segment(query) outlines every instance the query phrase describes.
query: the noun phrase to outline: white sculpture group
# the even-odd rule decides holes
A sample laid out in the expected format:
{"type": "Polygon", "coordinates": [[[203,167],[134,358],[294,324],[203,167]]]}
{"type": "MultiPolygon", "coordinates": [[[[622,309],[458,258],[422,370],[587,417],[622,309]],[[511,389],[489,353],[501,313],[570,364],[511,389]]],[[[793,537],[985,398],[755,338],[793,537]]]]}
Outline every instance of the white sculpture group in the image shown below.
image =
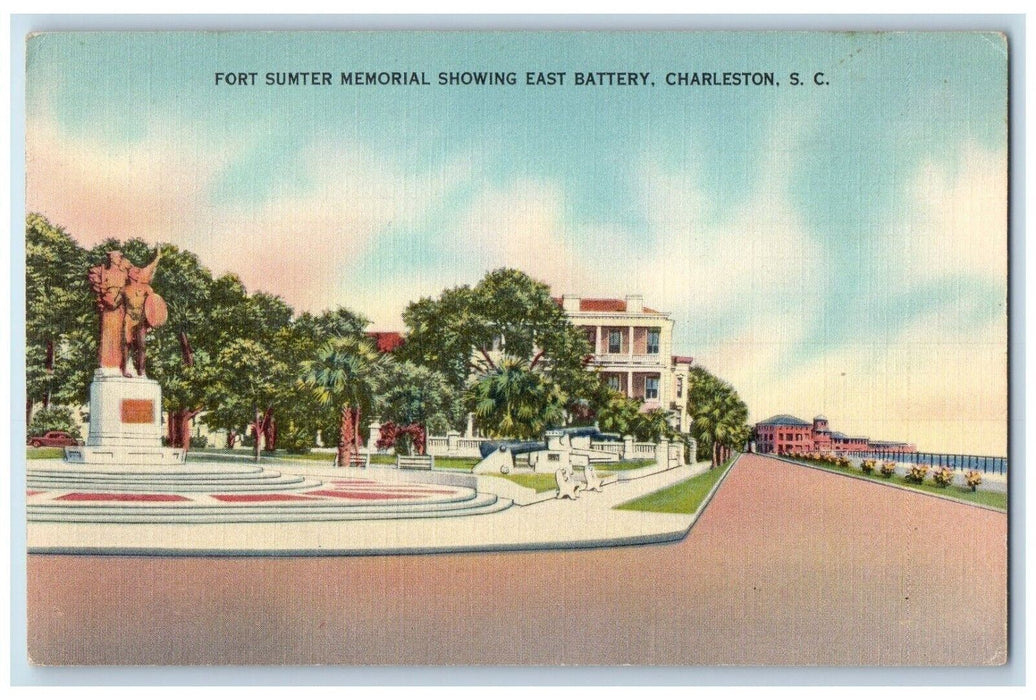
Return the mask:
{"type": "Polygon", "coordinates": [[[585,465],[584,470],[585,485],[575,480],[571,467],[564,466],[555,471],[557,487],[557,499],[568,498],[574,500],[578,498],[577,494],[580,490],[601,492],[602,488],[602,482],[593,465],[585,465]]]}

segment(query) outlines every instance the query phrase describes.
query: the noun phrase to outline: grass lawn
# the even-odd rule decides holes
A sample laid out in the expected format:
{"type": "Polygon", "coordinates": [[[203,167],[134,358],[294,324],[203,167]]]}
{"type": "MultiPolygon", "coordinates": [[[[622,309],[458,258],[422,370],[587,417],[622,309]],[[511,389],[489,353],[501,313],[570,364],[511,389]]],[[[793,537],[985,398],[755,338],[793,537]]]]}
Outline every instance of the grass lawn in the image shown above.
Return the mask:
{"type": "Polygon", "coordinates": [[[596,463],[597,468],[611,472],[620,471],[625,471],[638,469],[655,464],[657,460],[651,459],[640,459],[638,460],[633,460],[614,462],[606,462],[596,463]]]}
{"type": "Polygon", "coordinates": [[[733,460],[729,460],[719,467],[660,490],[620,504],[614,509],[681,514],[694,514],[706,496],[732,464],[733,460]]]}
{"type": "Polygon", "coordinates": [[[954,485],[940,487],[926,480],[922,485],[907,481],[901,476],[897,475],[887,478],[877,473],[867,474],[855,468],[816,463],[804,460],[793,460],[812,466],[834,472],[848,474],[873,481],[890,483],[920,491],[944,496],[967,502],[991,507],[1007,511],[1007,494],[987,491],[974,491],[954,485]]]}
{"type": "MultiPolygon", "coordinates": [[[[308,461],[325,463],[330,466],[335,458],[335,454],[323,452],[293,453],[278,450],[273,453],[263,452],[261,457],[264,461],[270,459],[277,461],[308,461]]],[[[251,451],[241,450],[208,450],[196,450],[189,453],[189,457],[202,460],[210,459],[216,461],[230,461],[242,458],[251,459],[251,451]]],[[[435,468],[462,470],[470,472],[479,460],[472,458],[435,457],[435,468]]],[[[397,457],[393,454],[371,454],[370,464],[385,465],[395,465],[397,457]]]]}
{"type": "Polygon", "coordinates": [[[38,448],[26,447],[26,460],[43,459],[61,459],[64,454],[63,448],[57,447],[42,447],[38,448]]]}
{"type": "Polygon", "coordinates": [[[556,490],[557,486],[556,478],[553,473],[529,473],[515,474],[497,474],[487,475],[497,478],[507,479],[521,486],[534,489],[538,493],[556,490]]]}
{"type": "Polygon", "coordinates": [[[439,457],[435,457],[435,468],[461,470],[470,472],[480,460],[475,458],[439,457]]]}

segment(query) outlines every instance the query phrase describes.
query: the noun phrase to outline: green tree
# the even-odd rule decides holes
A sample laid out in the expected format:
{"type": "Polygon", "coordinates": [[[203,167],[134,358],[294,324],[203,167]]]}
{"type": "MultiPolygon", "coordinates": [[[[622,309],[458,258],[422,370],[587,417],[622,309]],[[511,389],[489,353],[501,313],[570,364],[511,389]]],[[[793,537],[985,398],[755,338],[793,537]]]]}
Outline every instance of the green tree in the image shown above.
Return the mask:
{"type": "Polygon", "coordinates": [[[82,435],[78,418],[71,407],[63,406],[52,406],[35,412],[29,425],[28,432],[30,436],[39,436],[53,430],[64,431],[77,440],[82,440],[82,435]]]}
{"type": "Polygon", "coordinates": [[[601,430],[605,432],[617,433],[623,436],[632,435],[642,404],[641,400],[629,397],[619,391],[610,391],[608,397],[597,413],[598,423],[601,430]]]}
{"type": "Polygon", "coordinates": [[[664,409],[654,409],[646,412],[639,412],[632,421],[631,430],[632,435],[640,442],[657,442],[662,439],[672,439],[675,434],[669,422],[669,415],[664,409]]]}
{"type": "Polygon", "coordinates": [[[256,463],[260,462],[261,446],[270,420],[278,403],[284,396],[283,386],[294,384],[297,375],[291,367],[269,353],[266,347],[253,340],[237,338],[220,351],[215,361],[215,369],[205,402],[209,408],[205,418],[208,424],[219,427],[249,425],[255,434],[254,455],[256,463]]]}
{"type": "Polygon", "coordinates": [[[31,421],[33,405],[39,403],[45,408],[53,403],[80,404],[87,400],[89,383],[97,363],[97,317],[87,279],[87,253],[62,227],[53,225],[43,216],[31,212],[26,218],[26,423],[31,421]]]}
{"type": "Polygon", "coordinates": [[[700,366],[691,369],[688,397],[688,409],[693,419],[692,433],[699,444],[699,459],[710,453],[713,468],[723,461],[731,450],[742,445],[748,434],[747,418],[748,414],[747,407],[730,384],[716,377],[700,366]]]}
{"type": "Polygon", "coordinates": [[[369,340],[350,336],[334,337],[317,350],[315,359],[304,362],[302,366],[303,381],[312,391],[322,405],[337,409],[339,414],[338,465],[348,467],[351,456],[359,450],[361,418],[370,414],[375,388],[375,379],[379,365],[389,360],[378,354],[369,340]]]}
{"type": "MultiPolygon", "coordinates": [[[[325,343],[334,338],[351,337],[358,340],[365,339],[363,330],[370,323],[367,319],[342,306],[316,315],[304,313],[296,317],[288,324],[277,330],[271,342],[272,352],[290,367],[301,368],[305,362],[315,360],[318,349],[325,343]]],[[[338,431],[338,416],[319,402],[312,391],[300,390],[295,381],[282,386],[284,396],[278,399],[276,412],[267,429],[267,446],[280,446],[292,452],[304,452],[315,444],[317,432],[322,431],[325,439],[336,438],[338,431]]]]}
{"type": "Polygon", "coordinates": [[[387,421],[402,425],[418,424],[424,427],[426,434],[442,434],[450,429],[458,426],[463,416],[462,398],[440,373],[408,361],[398,362],[382,362],[377,369],[375,379],[376,402],[373,409],[383,423],[387,421]]]}
{"type": "Polygon", "coordinates": [[[548,376],[532,367],[530,361],[506,357],[499,364],[483,374],[466,392],[466,402],[474,413],[476,422],[483,433],[496,437],[512,437],[522,439],[539,437],[546,429],[563,425],[565,418],[566,395],[548,376]]]}
{"type": "Polygon", "coordinates": [[[438,371],[458,390],[462,390],[474,374],[490,372],[498,368],[501,356],[527,361],[530,368],[544,372],[571,397],[577,393],[571,385],[573,376],[581,378],[590,349],[585,335],[573,326],[561,308],[552,298],[548,286],[515,269],[502,268],[489,273],[474,287],[463,286],[444,290],[438,299],[424,298],[409,304],[402,317],[407,327],[407,341],[401,350],[404,358],[438,371]]]}

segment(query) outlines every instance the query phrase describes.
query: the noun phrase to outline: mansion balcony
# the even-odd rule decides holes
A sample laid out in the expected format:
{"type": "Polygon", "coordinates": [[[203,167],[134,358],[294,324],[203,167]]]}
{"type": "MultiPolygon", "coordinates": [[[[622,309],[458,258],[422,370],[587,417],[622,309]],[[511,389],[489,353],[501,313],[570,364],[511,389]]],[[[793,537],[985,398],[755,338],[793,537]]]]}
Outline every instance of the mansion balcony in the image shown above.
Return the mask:
{"type": "Polygon", "coordinates": [[[653,368],[667,368],[666,357],[658,353],[650,354],[605,353],[593,355],[593,364],[603,367],[628,367],[632,369],[653,368]]]}

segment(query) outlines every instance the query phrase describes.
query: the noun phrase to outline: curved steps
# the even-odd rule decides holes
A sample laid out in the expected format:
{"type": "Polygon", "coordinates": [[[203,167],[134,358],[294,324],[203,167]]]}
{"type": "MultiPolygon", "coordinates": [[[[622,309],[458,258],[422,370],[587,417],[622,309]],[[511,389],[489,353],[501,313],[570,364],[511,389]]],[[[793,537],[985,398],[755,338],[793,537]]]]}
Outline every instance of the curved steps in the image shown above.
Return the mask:
{"type": "Polygon", "coordinates": [[[176,524],[191,523],[335,521],[455,517],[493,513],[509,508],[513,501],[474,488],[419,481],[380,481],[372,477],[321,480],[316,478],[283,473],[253,465],[221,464],[179,465],[158,470],[130,465],[79,468],[63,464],[30,469],[27,474],[28,499],[26,512],[31,522],[132,523],[176,524]]]}

